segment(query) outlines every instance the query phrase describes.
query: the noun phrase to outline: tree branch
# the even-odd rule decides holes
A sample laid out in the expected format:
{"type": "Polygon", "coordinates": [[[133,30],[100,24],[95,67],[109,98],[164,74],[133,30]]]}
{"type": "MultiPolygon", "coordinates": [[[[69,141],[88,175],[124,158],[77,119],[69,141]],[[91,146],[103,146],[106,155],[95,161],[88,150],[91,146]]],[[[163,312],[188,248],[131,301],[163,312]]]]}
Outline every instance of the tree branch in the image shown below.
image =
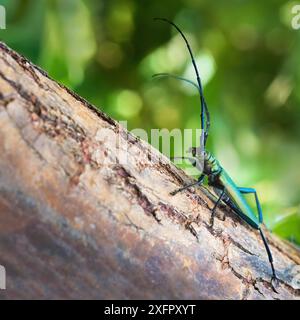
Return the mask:
{"type": "Polygon", "coordinates": [[[116,122],[63,86],[50,79],[47,74],[1,43],[0,48],[0,262],[7,270],[7,290],[0,290],[0,298],[52,298],[147,299],[298,299],[300,294],[299,283],[299,253],[290,245],[267,233],[280,282],[277,295],[270,287],[271,272],[264,247],[258,233],[250,228],[231,212],[224,209],[219,210],[213,230],[209,226],[210,210],[213,204],[209,198],[207,190],[203,187],[170,196],[170,192],[192,180],[157,151],[129,133],[116,122]]]}

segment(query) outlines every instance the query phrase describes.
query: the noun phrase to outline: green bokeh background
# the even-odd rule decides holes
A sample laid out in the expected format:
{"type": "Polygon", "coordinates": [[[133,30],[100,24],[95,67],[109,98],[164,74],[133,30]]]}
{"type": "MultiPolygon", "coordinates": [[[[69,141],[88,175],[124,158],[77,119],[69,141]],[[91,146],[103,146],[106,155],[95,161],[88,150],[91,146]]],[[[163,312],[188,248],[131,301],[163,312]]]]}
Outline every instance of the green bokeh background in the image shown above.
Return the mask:
{"type": "Polygon", "coordinates": [[[5,6],[7,15],[7,30],[0,30],[1,39],[14,49],[23,54],[48,72],[52,77],[68,86],[117,120],[128,120],[128,129],[143,128],[149,132],[151,128],[199,128],[199,98],[196,91],[175,80],[151,80],[151,74],[159,72],[169,72],[195,79],[187,51],[182,40],[169,25],[152,21],[153,16],[165,17],[177,23],[185,32],[194,51],[204,86],[205,95],[211,113],[212,121],[208,147],[240,186],[256,187],[261,200],[266,224],[274,232],[299,245],[300,241],[300,79],[300,30],[294,30],[291,25],[293,16],[291,9],[296,2],[271,0],[267,1],[233,0],[222,1],[186,0],[177,1],[89,0],[7,0],[0,3],[5,6]]]}

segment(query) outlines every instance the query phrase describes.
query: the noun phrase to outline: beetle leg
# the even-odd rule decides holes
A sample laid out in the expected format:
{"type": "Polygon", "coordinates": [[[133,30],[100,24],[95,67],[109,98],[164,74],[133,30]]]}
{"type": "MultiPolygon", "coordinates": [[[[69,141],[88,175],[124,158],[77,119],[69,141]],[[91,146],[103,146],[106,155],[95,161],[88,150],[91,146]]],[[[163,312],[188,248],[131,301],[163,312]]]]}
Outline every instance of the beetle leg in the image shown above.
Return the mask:
{"type": "Polygon", "coordinates": [[[185,190],[189,188],[190,187],[198,185],[200,186],[203,182],[205,176],[202,174],[198,179],[197,181],[187,185],[183,187],[173,191],[170,193],[172,196],[176,195],[176,194],[185,190]]]}
{"type": "Polygon", "coordinates": [[[262,238],[264,244],[268,255],[269,260],[272,270],[272,276],[271,283],[273,290],[277,293],[278,293],[274,285],[273,284],[274,281],[277,287],[278,282],[278,278],[277,278],[274,266],[273,261],[272,253],[271,252],[267,241],[265,237],[263,232],[262,232],[261,228],[259,228],[260,234],[262,238]]]}
{"type": "Polygon", "coordinates": [[[222,191],[213,208],[211,211],[210,226],[213,227],[214,222],[214,218],[216,210],[221,201],[223,196],[225,192],[225,188],[223,189],[222,190],[222,191]]]}
{"type": "Polygon", "coordinates": [[[258,198],[256,190],[254,188],[250,188],[238,187],[239,191],[243,194],[254,194],[257,208],[259,218],[259,222],[262,223],[263,221],[263,217],[262,210],[259,199],[258,198]]]}

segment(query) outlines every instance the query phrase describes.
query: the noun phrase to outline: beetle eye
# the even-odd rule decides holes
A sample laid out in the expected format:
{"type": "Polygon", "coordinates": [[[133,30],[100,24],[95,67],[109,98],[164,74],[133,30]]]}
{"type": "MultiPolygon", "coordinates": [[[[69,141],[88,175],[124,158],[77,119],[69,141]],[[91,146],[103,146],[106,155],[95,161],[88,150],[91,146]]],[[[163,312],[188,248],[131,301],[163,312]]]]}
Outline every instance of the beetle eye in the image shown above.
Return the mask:
{"type": "Polygon", "coordinates": [[[195,156],[195,154],[194,147],[191,147],[185,152],[190,153],[194,156],[195,156]]]}

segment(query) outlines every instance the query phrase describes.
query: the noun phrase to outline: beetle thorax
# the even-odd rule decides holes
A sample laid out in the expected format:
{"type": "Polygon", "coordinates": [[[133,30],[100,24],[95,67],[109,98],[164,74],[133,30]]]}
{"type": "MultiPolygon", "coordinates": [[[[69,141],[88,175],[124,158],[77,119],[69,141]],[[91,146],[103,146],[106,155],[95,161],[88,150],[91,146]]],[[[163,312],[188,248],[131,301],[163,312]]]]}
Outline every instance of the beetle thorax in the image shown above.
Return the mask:
{"type": "Polygon", "coordinates": [[[207,151],[205,151],[204,162],[204,174],[208,175],[217,175],[222,171],[222,167],[221,167],[219,162],[218,161],[212,154],[207,151]]]}

